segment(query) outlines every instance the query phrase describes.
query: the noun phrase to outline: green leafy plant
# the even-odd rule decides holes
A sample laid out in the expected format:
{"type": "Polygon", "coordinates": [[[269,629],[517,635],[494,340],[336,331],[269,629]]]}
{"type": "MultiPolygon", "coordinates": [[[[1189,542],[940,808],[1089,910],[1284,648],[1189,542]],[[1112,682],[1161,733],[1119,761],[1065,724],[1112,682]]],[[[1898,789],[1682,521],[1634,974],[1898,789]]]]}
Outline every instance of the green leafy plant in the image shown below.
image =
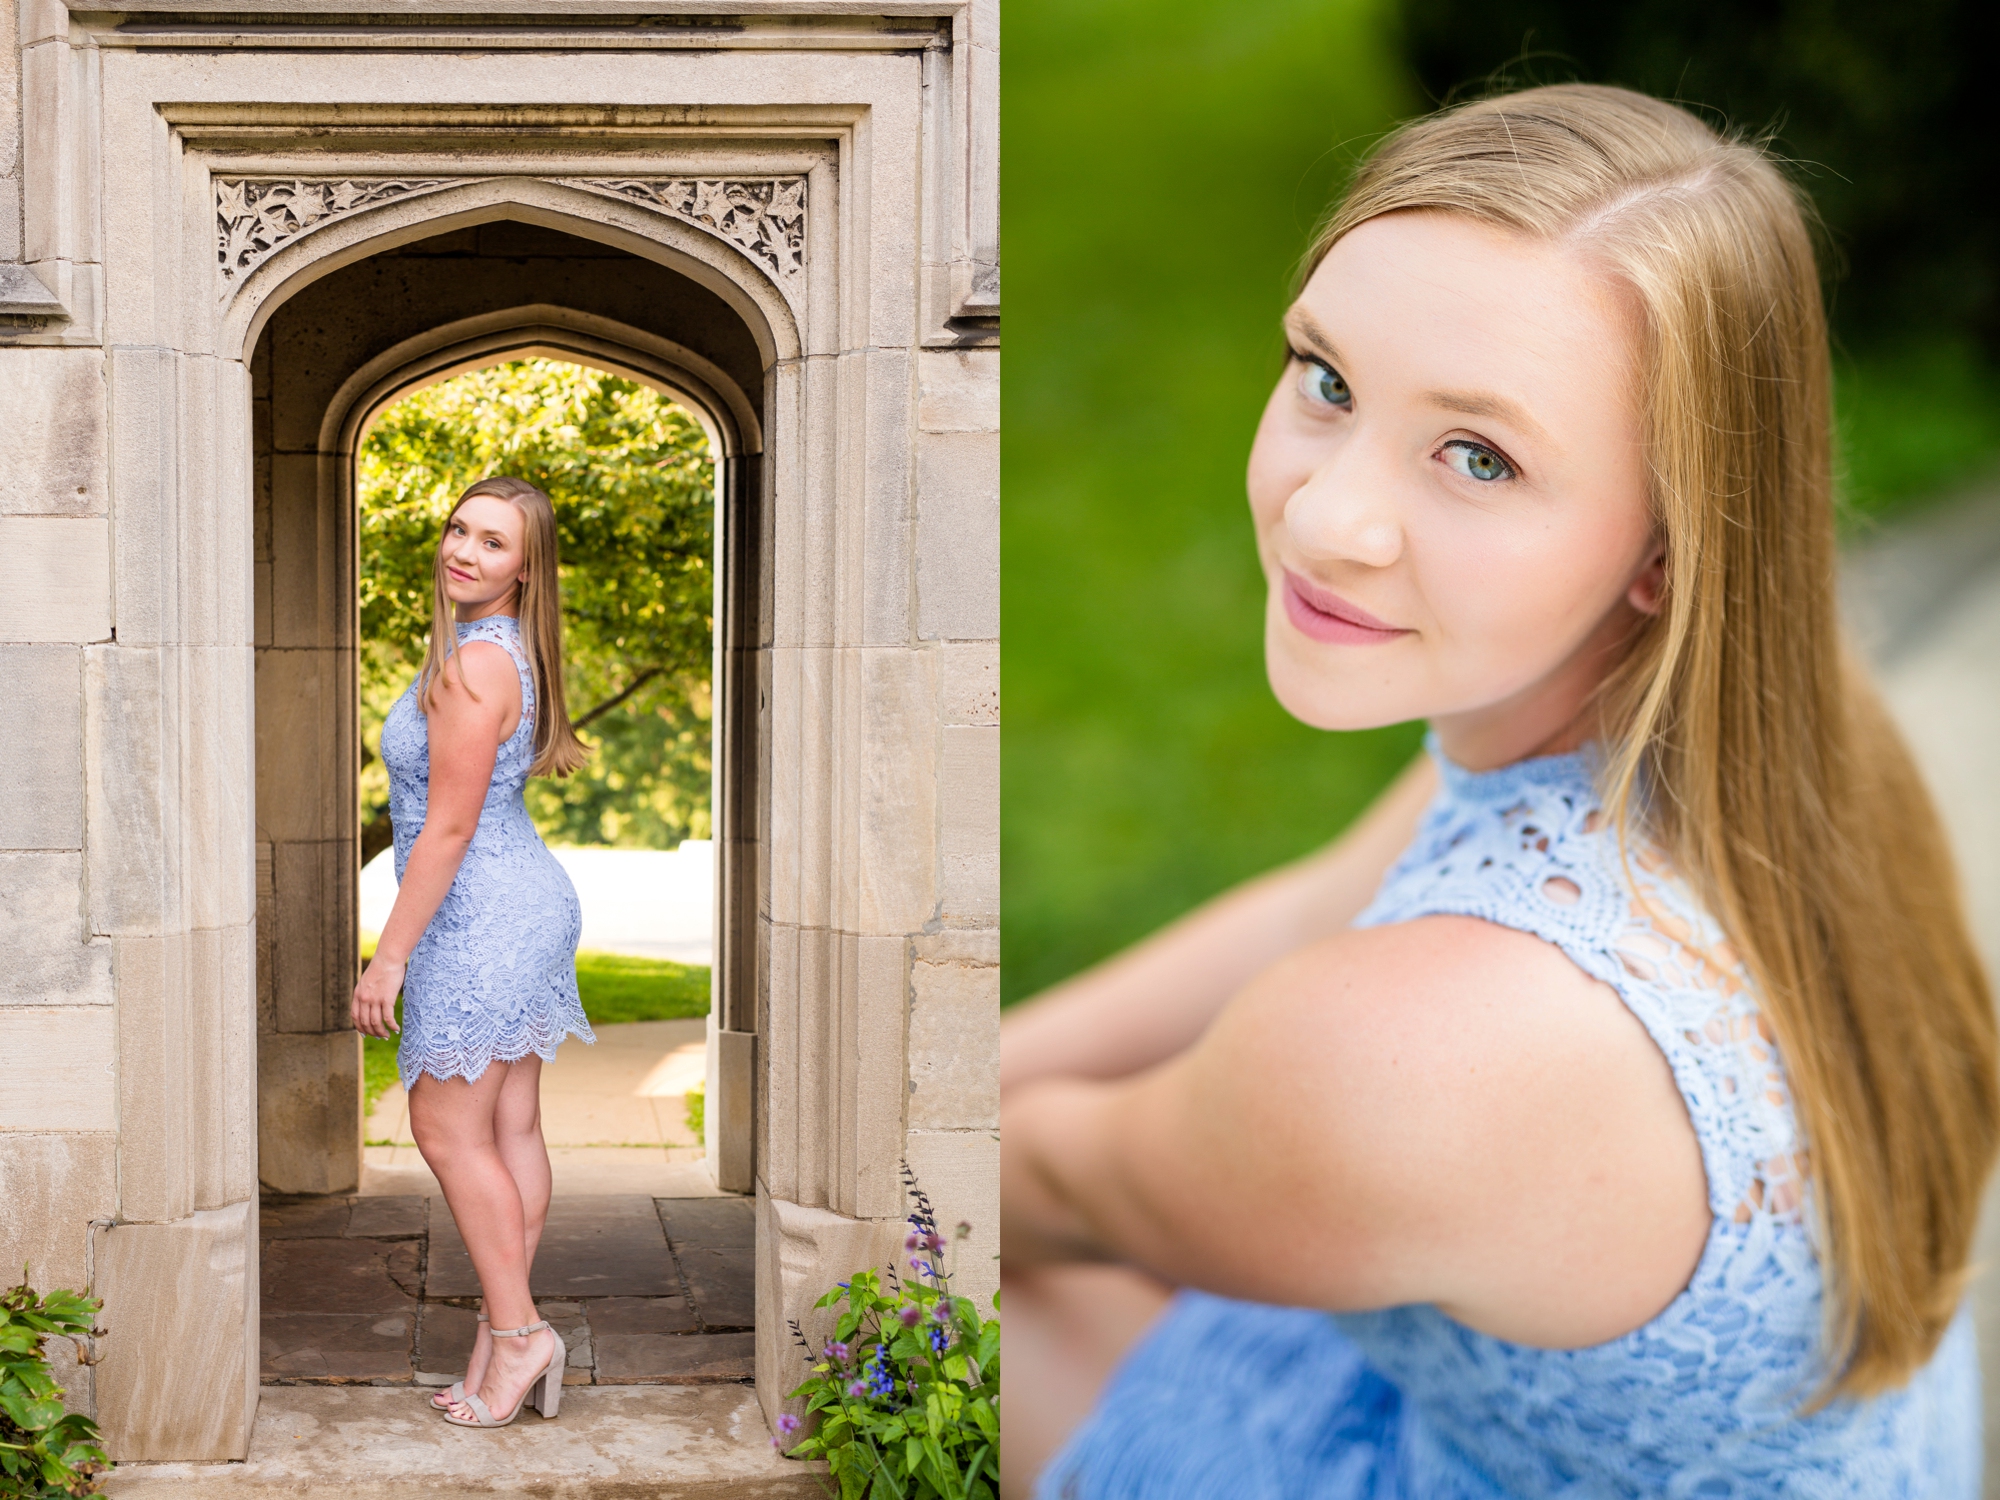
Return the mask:
{"type": "Polygon", "coordinates": [[[22,1283],[0,1297],[0,1500],[43,1500],[49,1497],[99,1494],[97,1477],[112,1465],[100,1445],[97,1426],[89,1417],[65,1411],[60,1400],[65,1391],[55,1384],[42,1352],[45,1341],[50,1335],[75,1339],[102,1336],[105,1330],[92,1326],[102,1301],[62,1289],[41,1297],[28,1285],[25,1265],[22,1283]]]}
{"type": "MultiPolygon", "coordinates": [[[[819,1309],[844,1304],[831,1337],[815,1356],[797,1321],[790,1324],[813,1372],[790,1396],[806,1398],[808,1416],[818,1420],[810,1435],[786,1448],[803,1426],[790,1412],[780,1417],[773,1444],[793,1457],[825,1459],[840,1500],[988,1500],[997,1496],[1000,1381],[1000,1324],[981,1315],[971,1299],[952,1295],[946,1240],[938,1232],[933,1209],[906,1162],[902,1170],[914,1207],[904,1245],[912,1278],[906,1280],[895,1267],[858,1272],[818,1301],[819,1309]]],[[[953,1240],[961,1243],[970,1233],[970,1225],[960,1223],[953,1240]]]]}

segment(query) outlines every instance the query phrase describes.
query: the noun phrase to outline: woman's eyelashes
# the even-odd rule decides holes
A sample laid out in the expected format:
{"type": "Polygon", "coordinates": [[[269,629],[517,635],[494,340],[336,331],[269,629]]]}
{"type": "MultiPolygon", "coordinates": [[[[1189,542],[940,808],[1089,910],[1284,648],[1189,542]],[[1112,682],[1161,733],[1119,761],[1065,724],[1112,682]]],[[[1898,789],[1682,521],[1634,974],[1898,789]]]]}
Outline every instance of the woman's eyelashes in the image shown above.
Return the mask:
{"type": "Polygon", "coordinates": [[[1293,357],[1301,366],[1297,389],[1309,406],[1346,410],[1352,406],[1352,394],[1343,376],[1316,358],[1293,351],[1293,357]]]}
{"type": "Polygon", "coordinates": [[[1504,455],[1487,445],[1463,439],[1445,441],[1436,454],[1453,472],[1480,483],[1490,483],[1518,477],[1518,471],[1504,455]]]}

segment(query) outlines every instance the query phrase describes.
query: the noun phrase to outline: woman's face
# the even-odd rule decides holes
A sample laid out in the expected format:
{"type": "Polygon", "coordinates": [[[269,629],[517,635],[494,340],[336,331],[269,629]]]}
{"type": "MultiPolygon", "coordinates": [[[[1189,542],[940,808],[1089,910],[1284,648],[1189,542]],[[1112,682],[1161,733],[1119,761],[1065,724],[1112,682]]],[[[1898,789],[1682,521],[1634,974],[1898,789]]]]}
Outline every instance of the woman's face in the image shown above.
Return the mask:
{"type": "Polygon", "coordinates": [[[525,580],[524,517],[516,505],[495,496],[480,495],[463,502],[448,521],[440,545],[447,597],[454,603],[459,619],[472,619],[491,613],[507,611],[513,604],[516,585],[525,580]]]}
{"type": "Polygon", "coordinates": [[[1405,212],[1369,220],[1337,242],[1284,320],[1292,355],[1262,417],[1251,454],[1247,485],[1269,590],[1266,663],[1274,691],[1291,714],[1316,727],[1351,730],[1427,717],[1452,758],[1479,768],[1576,741],[1580,713],[1641,617],[1659,606],[1660,564],[1650,516],[1637,379],[1639,317],[1631,293],[1571,250],[1446,214],[1405,212]]]}

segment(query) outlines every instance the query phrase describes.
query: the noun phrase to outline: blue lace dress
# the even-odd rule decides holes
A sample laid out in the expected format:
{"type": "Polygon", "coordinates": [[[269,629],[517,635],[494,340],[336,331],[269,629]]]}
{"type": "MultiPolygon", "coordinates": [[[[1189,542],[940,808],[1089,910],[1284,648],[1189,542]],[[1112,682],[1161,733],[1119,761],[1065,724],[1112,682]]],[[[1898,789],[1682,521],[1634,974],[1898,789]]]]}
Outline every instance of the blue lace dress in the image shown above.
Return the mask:
{"type": "MultiPolygon", "coordinates": [[[[534,687],[516,619],[498,616],[456,626],[459,642],[487,641],[503,647],[518,668],[522,699],[521,723],[500,747],[480,818],[455,879],[408,962],[403,987],[403,1027],[397,1063],[406,1089],[422,1074],[477,1080],[491,1061],[516,1061],[531,1052],[549,1061],[566,1034],[595,1041],[579,1002],[574,961],[582,923],[578,898],[566,872],[544,845],[524,806],[523,793],[533,755],[534,687]]],[[[390,778],[395,867],[400,881],[427,811],[429,764],[427,724],[412,683],[391,709],[381,733],[381,755],[390,778]]]]}
{"type": "Polygon", "coordinates": [[[1099,1405],[1042,1474],[1037,1496],[1143,1500],[1543,1500],[1547,1497],[1847,1497],[1969,1500],[1978,1493],[1981,1449],[1978,1372],[1969,1314],[1962,1309],[1931,1361],[1897,1392],[1794,1415],[1819,1380],[1820,1272],[1805,1220],[1802,1144],[1781,1062],[1742,965],[1712,920],[1660,857],[1636,848],[1629,879],[1599,808],[1589,754],[1539,758],[1477,775],[1442,758],[1443,788],[1357,927],[1441,914],[1472,915],[1542,937],[1617,991],[1666,1056],[1698,1135],[1714,1222],[1690,1283],[1652,1322],[1606,1344],[1561,1352],[1517,1345],[1470,1330],[1427,1304],[1348,1314],[1263,1306],[1184,1291],[1120,1364],[1099,1405]]]}

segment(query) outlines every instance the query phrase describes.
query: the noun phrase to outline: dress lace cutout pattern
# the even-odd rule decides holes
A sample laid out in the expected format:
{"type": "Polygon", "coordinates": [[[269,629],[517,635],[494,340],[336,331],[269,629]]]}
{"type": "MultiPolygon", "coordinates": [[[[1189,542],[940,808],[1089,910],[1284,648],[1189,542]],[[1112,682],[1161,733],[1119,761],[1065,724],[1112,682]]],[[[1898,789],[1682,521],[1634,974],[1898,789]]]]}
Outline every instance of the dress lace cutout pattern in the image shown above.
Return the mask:
{"type": "MultiPolygon", "coordinates": [[[[476,1081],[492,1061],[516,1061],[532,1052],[547,1062],[567,1034],[594,1041],[577,993],[574,959],[581,928],[580,906],[567,874],[546,848],[525,809],[523,791],[533,757],[534,688],[515,619],[498,616],[457,627],[461,646],[480,640],[500,646],[514,662],[521,686],[521,722],[499,749],[480,819],[452,886],[410,957],[405,976],[399,1071],[406,1089],[422,1074],[476,1081]]],[[[427,722],[411,684],[384,721],[381,756],[390,775],[395,867],[400,880],[425,818],[429,780],[427,722]]]]}
{"type": "Polygon", "coordinates": [[[1806,1417],[1798,1412],[1826,1375],[1819,1358],[1822,1282],[1812,1233],[1810,1153],[1799,1132],[1781,1054],[1740,955],[1658,850],[1639,845],[1625,858],[1599,804],[1593,754],[1545,757],[1478,774],[1453,765],[1434,749],[1444,786],[1357,927],[1440,914],[1474,916],[1542,937],[1616,992],[1665,1055],[1699,1140],[1713,1220],[1690,1284],[1655,1318],[1624,1336],[1586,1349],[1548,1350],[1505,1342],[1464,1327],[1430,1305],[1338,1314],[1265,1307],[1185,1291],[1123,1364],[1096,1410],[1042,1474],[1038,1496],[1139,1497],[1560,1497],[1975,1496],[1979,1480],[1978,1378],[1969,1315],[1962,1311],[1930,1363],[1903,1388],[1864,1402],[1839,1400],[1806,1417]]]}

